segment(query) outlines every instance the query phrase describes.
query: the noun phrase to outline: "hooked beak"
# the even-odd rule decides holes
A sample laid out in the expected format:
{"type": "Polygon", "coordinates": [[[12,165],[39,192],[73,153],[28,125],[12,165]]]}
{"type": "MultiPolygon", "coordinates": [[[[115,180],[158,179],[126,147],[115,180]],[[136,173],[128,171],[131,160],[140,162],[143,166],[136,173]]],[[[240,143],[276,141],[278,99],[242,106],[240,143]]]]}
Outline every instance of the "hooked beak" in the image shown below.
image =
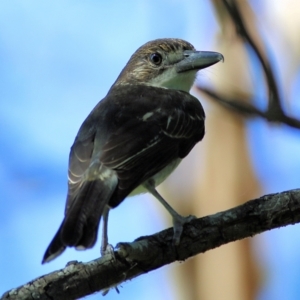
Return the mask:
{"type": "Polygon", "coordinates": [[[181,61],[176,64],[176,72],[179,73],[188,71],[193,70],[198,70],[203,69],[212,65],[220,61],[220,60],[224,61],[224,59],[223,55],[217,52],[203,51],[195,51],[188,50],[184,51],[184,57],[181,61]]]}

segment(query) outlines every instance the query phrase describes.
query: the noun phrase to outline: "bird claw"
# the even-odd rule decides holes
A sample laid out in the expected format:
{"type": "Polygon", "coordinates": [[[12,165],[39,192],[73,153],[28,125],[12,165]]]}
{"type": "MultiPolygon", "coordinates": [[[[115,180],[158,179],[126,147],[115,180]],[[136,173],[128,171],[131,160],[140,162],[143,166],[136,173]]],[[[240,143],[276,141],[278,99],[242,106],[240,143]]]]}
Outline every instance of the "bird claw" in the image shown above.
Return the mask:
{"type": "Polygon", "coordinates": [[[178,246],[180,242],[180,240],[182,233],[184,224],[188,223],[193,220],[197,218],[196,217],[192,215],[190,215],[186,217],[179,215],[175,217],[177,218],[173,218],[173,228],[174,232],[173,237],[173,244],[176,246],[178,246]]]}
{"type": "Polygon", "coordinates": [[[114,248],[111,244],[107,244],[107,245],[100,248],[100,252],[102,257],[108,255],[112,256],[115,260],[114,248]]]}

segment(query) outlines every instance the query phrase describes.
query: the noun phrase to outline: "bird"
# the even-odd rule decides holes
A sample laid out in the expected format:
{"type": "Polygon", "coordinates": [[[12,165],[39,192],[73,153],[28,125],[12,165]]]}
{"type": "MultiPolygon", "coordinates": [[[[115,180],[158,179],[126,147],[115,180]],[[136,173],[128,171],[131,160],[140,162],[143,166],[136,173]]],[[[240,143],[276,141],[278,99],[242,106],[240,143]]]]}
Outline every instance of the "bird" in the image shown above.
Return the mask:
{"type": "Polygon", "coordinates": [[[109,90],[107,94],[95,107],[87,117],[80,128],[70,151],[68,173],[68,190],[63,221],[45,253],[41,263],[46,263],[56,258],[68,247],[74,247],[78,250],[87,249],[93,247],[97,239],[99,225],[102,217],[103,223],[101,254],[104,255],[108,247],[107,225],[109,211],[117,206],[128,197],[147,192],[153,195],[169,212],[173,220],[173,245],[179,245],[184,224],[191,220],[191,216],[185,217],[176,212],[157,191],[156,187],[170,175],[198,142],[203,139],[205,131],[205,114],[200,101],[189,93],[195,80],[197,71],[210,66],[224,59],[221,53],[206,51],[196,51],[193,45],[183,39],[163,38],[148,42],[136,50],[109,90]]]}

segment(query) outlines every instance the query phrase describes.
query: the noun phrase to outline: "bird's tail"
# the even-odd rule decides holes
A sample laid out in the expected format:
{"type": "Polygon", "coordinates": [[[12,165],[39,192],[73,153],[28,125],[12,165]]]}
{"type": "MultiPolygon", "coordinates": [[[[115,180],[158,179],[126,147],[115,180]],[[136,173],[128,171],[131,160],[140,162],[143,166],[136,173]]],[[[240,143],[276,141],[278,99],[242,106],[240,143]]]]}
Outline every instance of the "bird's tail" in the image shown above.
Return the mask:
{"type": "Polygon", "coordinates": [[[115,175],[108,179],[100,180],[86,181],[81,188],[79,192],[72,202],[66,213],[65,217],[57,232],[46,251],[42,263],[49,262],[61,254],[67,246],[74,247],[79,250],[83,249],[90,248],[94,245],[96,241],[99,224],[103,211],[116,187],[117,183],[117,179],[115,175]]]}

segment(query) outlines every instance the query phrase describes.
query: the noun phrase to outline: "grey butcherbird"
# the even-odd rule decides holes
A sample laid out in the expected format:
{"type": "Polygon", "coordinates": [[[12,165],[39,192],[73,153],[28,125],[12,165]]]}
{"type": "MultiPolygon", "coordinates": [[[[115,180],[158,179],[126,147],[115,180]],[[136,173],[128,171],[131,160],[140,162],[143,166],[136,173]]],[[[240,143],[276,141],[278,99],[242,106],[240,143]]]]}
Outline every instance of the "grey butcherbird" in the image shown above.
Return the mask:
{"type": "Polygon", "coordinates": [[[49,262],[63,252],[67,246],[79,249],[91,248],[95,244],[100,220],[103,215],[103,234],[101,250],[105,251],[107,244],[107,222],[109,209],[117,206],[128,196],[150,191],[172,215],[174,227],[174,244],[179,243],[184,224],[191,219],[178,214],[160,195],[155,189],[178,165],[181,161],[204,136],[204,124],[205,114],[199,101],[189,93],[197,72],[224,59],[220,53],[198,51],[188,42],[178,39],[158,39],[145,44],[134,53],[104,99],[97,104],[80,128],[70,152],[68,178],[68,192],[64,220],[45,253],[42,263],[49,262]]]}

